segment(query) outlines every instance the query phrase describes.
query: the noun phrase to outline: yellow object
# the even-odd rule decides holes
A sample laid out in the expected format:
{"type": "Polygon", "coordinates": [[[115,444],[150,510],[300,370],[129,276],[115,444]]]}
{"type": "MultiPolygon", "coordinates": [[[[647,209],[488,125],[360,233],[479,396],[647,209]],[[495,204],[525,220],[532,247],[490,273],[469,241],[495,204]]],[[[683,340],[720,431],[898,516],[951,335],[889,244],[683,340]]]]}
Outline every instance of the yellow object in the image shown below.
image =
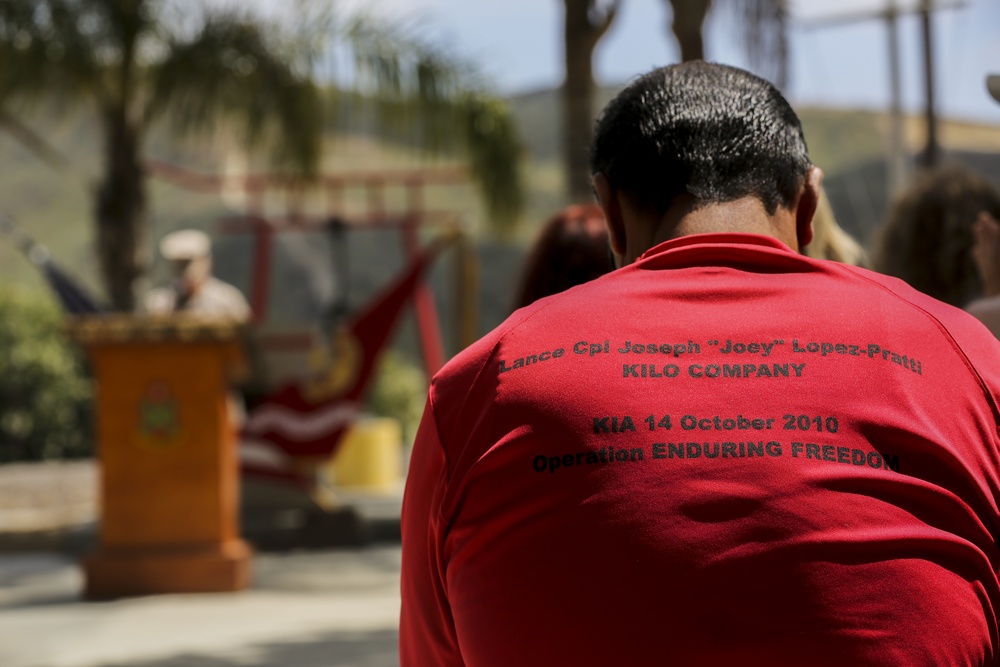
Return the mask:
{"type": "Polygon", "coordinates": [[[343,442],[329,464],[328,470],[336,487],[387,492],[396,489],[402,476],[402,431],[400,423],[396,419],[368,417],[358,420],[345,434],[343,442]]]}

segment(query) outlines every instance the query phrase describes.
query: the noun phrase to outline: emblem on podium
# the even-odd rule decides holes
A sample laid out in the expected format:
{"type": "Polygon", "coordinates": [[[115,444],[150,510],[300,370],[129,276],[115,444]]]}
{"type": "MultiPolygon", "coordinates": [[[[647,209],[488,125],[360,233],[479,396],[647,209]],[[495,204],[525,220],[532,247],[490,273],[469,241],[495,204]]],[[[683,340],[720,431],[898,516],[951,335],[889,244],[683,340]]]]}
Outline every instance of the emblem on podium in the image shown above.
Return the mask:
{"type": "Polygon", "coordinates": [[[141,444],[154,449],[163,449],[177,444],[181,436],[178,404],[177,399],[167,383],[161,380],[157,380],[149,384],[139,401],[138,406],[139,418],[138,439],[141,444]]]}

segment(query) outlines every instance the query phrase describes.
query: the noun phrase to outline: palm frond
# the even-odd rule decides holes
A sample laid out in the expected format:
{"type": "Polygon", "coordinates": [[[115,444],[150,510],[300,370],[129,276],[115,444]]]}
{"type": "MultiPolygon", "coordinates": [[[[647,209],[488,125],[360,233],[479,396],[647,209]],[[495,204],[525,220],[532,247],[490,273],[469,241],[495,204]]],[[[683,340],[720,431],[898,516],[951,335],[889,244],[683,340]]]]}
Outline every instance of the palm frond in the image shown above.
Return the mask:
{"type": "Polygon", "coordinates": [[[87,26],[92,24],[95,10],[89,6],[97,3],[86,0],[41,0],[34,2],[19,0],[0,0],[0,101],[13,101],[30,104],[43,100],[53,101],[55,108],[68,108],[66,102],[78,100],[82,95],[101,94],[103,82],[103,66],[98,60],[99,44],[87,26]]]}
{"type": "Polygon", "coordinates": [[[523,187],[520,162],[521,146],[515,120],[504,103],[489,93],[485,80],[475,68],[446,50],[423,39],[416,28],[400,23],[389,23],[361,15],[352,18],[343,30],[344,44],[354,64],[349,80],[330,90],[335,97],[327,107],[335,114],[333,122],[342,128],[357,127],[359,122],[384,139],[439,154],[464,154],[470,161],[472,173],[481,192],[494,229],[504,234],[512,230],[523,207],[523,187]],[[344,83],[351,91],[345,94],[344,83]]]}
{"type": "Polygon", "coordinates": [[[504,234],[512,232],[524,205],[524,187],[520,168],[521,148],[516,123],[508,108],[502,101],[476,94],[468,94],[462,102],[462,112],[464,123],[464,139],[472,170],[490,214],[494,229],[504,234]]]}
{"type": "Polygon", "coordinates": [[[298,71],[276,40],[268,35],[280,33],[279,28],[235,14],[228,13],[209,16],[200,31],[188,38],[176,37],[169,41],[165,59],[150,68],[151,93],[147,106],[147,119],[164,118],[178,135],[215,133],[223,124],[230,124],[249,147],[268,146],[278,163],[294,167],[306,175],[314,173],[319,161],[321,142],[322,116],[318,91],[312,80],[298,71]]]}

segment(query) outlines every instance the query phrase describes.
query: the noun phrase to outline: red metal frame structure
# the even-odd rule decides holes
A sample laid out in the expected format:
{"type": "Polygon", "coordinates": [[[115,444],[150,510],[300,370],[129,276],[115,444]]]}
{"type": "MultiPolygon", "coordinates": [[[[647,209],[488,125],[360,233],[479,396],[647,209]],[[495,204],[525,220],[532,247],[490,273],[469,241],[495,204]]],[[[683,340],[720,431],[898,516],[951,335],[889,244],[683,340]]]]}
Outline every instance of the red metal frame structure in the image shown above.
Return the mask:
{"type": "MultiPolygon", "coordinates": [[[[252,232],[254,239],[254,268],[250,298],[254,324],[266,322],[268,310],[268,288],[271,276],[274,235],[285,231],[318,229],[335,217],[351,227],[398,228],[402,234],[404,249],[410,260],[416,256],[419,248],[419,229],[426,226],[434,226],[449,230],[457,230],[456,216],[452,212],[430,210],[425,207],[424,190],[429,185],[457,185],[468,181],[467,169],[461,167],[445,166],[409,169],[370,171],[323,175],[308,183],[280,174],[248,174],[239,178],[240,187],[247,197],[246,214],[242,217],[223,219],[222,230],[226,232],[252,232]],[[325,193],[326,216],[307,215],[304,211],[305,192],[318,189],[325,193]],[[284,193],[287,213],[283,216],[265,216],[265,202],[270,192],[284,193]],[[366,212],[346,214],[345,193],[350,190],[365,191],[366,212]],[[386,204],[386,192],[392,187],[406,192],[404,211],[391,212],[386,204]]],[[[426,284],[420,284],[414,295],[415,314],[428,378],[444,364],[444,350],[433,294],[426,284]]],[[[197,173],[167,162],[153,160],[147,162],[146,169],[150,175],[192,191],[206,193],[219,193],[233,184],[233,177],[197,173]]],[[[285,341],[297,347],[299,341],[285,341]]]]}

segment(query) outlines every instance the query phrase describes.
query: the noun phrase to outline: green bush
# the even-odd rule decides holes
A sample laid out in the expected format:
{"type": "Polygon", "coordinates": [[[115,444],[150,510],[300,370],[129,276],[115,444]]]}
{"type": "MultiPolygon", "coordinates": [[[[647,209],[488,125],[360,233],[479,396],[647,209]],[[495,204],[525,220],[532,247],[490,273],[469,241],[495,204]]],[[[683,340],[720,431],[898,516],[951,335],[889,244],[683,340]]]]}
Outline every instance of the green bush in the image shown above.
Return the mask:
{"type": "Polygon", "coordinates": [[[39,295],[3,286],[0,290],[0,462],[86,457],[93,453],[92,388],[79,353],[61,332],[61,314],[56,305],[39,295]]]}
{"type": "Polygon", "coordinates": [[[368,410],[375,415],[396,418],[402,425],[404,442],[408,445],[412,443],[423,412],[427,389],[427,380],[423,371],[397,352],[390,350],[383,354],[379,362],[374,383],[368,402],[368,410]]]}

